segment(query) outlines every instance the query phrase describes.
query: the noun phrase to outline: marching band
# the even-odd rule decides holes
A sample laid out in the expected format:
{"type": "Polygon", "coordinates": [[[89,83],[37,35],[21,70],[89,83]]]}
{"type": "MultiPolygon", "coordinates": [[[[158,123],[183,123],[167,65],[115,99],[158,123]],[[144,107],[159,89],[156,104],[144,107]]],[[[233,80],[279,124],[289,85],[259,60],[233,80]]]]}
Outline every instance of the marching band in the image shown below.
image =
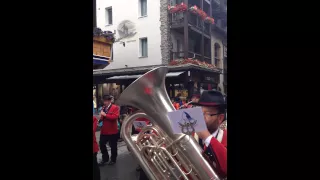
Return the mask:
{"type": "MultiPolygon", "coordinates": [[[[187,160],[179,159],[186,155],[196,153],[187,152],[182,156],[172,156],[168,155],[170,160],[165,165],[171,164],[170,167],[180,168],[180,175],[175,176],[174,173],[168,173],[176,177],[184,177],[184,179],[202,179],[208,177],[219,180],[227,178],[227,138],[226,115],[226,100],[221,92],[213,90],[210,90],[201,92],[201,95],[193,95],[190,102],[179,105],[177,97],[172,105],[176,110],[186,108],[201,107],[207,129],[200,132],[193,132],[192,135],[202,149],[201,157],[193,157],[189,156],[187,160]],[[187,173],[190,169],[188,164],[184,165],[187,161],[194,162],[196,174],[187,173]],[[196,164],[197,161],[202,161],[202,157],[213,171],[205,171],[206,166],[202,163],[196,164]],[[197,165],[202,166],[204,167],[197,167],[197,165]],[[180,167],[176,165],[180,163],[180,167]]],[[[137,117],[133,115],[143,111],[146,115],[150,115],[151,119],[155,119],[159,116],[150,110],[156,101],[147,106],[135,107],[123,123],[124,128],[132,126],[132,133],[123,133],[122,136],[127,144],[128,148],[132,154],[136,156],[141,167],[136,168],[140,171],[140,180],[147,179],[160,179],[169,175],[163,173],[160,177],[153,171],[157,171],[159,162],[153,162],[161,157],[162,150],[151,148],[159,146],[160,139],[165,137],[170,139],[163,141],[165,149],[169,142],[176,142],[175,136],[170,134],[166,129],[167,125],[162,124],[166,119],[159,120],[156,124],[159,125],[150,124],[150,119],[143,117],[137,117]],[[133,127],[133,121],[145,121],[148,125],[148,132],[142,128],[137,129],[133,127]],[[144,148],[150,151],[159,151],[160,156],[150,155],[139,153],[144,148]],[[127,135],[138,134],[138,138],[143,136],[143,139],[139,139],[134,141],[127,135]],[[151,146],[147,146],[150,142],[155,144],[151,146]],[[164,133],[169,133],[163,137],[161,135],[164,133]],[[151,132],[158,132],[155,134],[149,133],[151,132]]],[[[116,139],[115,135],[119,131],[113,131],[110,127],[116,127],[115,123],[119,117],[119,107],[111,103],[111,96],[104,96],[105,105],[101,111],[101,121],[103,121],[100,138],[100,148],[103,158],[100,165],[109,162],[109,156],[105,145],[108,140],[111,146],[111,160],[109,163],[115,164],[117,154],[116,139]]],[[[150,79],[150,82],[158,82],[151,77],[161,77],[161,68],[154,70],[141,77],[142,81],[137,81],[132,88],[139,94],[139,88],[150,79]],[[152,76],[152,73],[159,73],[158,76],[152,76]],[[142,79],[148,77],[149,79],[142,79]]],[[[130,104],[138,104],[130,98],[132,93],[127,92],[118,99],[123,105],[123,102],[130,104]]],[[[192,143],[187,145],[189,146],[188,151],[197,151],[197,149],[192,143]]],[[[98,150],[97,144],[94,144],[94,158],[98,150]]],[[[147,94],[141,94],[142,99],[148,99],[147,94]]],[[[163,150],[173,154],[173,149],[169,149],[163,150]]],[[[159,113],[167,111],[164,109],[159,109],[159,113]]],[[[94,127],[97,122],[94,117],[94,127]]],[[[158,99],[155,96],[152,100],[158,99]]],[[[158,109],[163,106],[157,106],[158,109]]],[[[94,164],[97,161],[95,157],[94,164]]],[[[132,89],[124,91],[130,91],[132,89]]]]}

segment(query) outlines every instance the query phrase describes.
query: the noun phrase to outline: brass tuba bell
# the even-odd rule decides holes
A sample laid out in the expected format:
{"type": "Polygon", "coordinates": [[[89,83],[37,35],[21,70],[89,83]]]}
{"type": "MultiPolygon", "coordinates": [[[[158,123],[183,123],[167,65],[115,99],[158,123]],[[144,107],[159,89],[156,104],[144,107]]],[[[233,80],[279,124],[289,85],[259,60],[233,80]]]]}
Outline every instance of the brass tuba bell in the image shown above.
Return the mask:
{"type": "Polygon", "coordinates": [[[122,126],[121,134],[129,149],[137,159],[140,165],[151,180],[183,179],[188,180],[218,180],[220,179],[210,165],[202,155],[202,149],[193,137],[185,134],[174,134],[171,125],[171,121],[168,116],[167,113],[175,110],[165,89],[165,80],[168,69],[167,67],[158,67],[146,73],[135,81],[128,87],[122,93],[116,103],[119,105],[127,105],[135,107],[146,113],[137,113],[130,116],[125,119],[122,126]],[[133,121],[140,117],[148,118],[152,122],[151,126],[144,127],[138,135],[131,136],[133,121]]]}

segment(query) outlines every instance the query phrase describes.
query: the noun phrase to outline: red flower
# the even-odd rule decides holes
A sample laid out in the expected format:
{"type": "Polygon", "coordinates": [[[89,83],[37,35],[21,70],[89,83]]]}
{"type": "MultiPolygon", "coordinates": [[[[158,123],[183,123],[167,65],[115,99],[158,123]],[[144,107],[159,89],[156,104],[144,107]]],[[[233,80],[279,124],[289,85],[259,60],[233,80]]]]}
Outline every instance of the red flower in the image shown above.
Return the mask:
{"type": "Polygon", "coordinates": [[[170,13],[174,13],[186,11],[187,10],[187,6],[182,2],[181,4],[177,4],[176,6],[168,6],[168,9],[170,13]]]}
{"type": "Polygon", "coordinates": [[[203,10],[199,9],[198,10],[197,12],[198,14],[201,18],[203,20],[205,20],[207,16],[207,15],[203,10]]]}
{"type": "Polygon", "coordinates": [[[192,12],[194,14],[199,14],[197,13],[198,11],[198,7],[195,5],[189,8],[190,12],[192,12]]]}
{"type": "Polygon", "coordinates": [[[212,24],[214,24],[214,19],[210,17],[206,17],[205,22],[212,24]]]}

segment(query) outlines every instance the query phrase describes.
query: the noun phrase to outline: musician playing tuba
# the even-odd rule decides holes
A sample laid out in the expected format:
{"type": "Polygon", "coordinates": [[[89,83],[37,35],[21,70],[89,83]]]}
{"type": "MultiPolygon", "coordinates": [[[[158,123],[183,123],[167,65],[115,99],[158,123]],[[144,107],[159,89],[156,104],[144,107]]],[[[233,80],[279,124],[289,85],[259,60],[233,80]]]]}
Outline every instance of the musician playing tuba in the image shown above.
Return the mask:
{"type": "MultiPolygon", "coordinates": [[[[183,179],[186,180],[220,180],[226,178],[226,131],[221,131],[218,127],[224,119],[225,102],[221,101],[219,92],[213,91],[204,92],[199,101],[194,105],[202,106],[208,128],[208,130],[198,133],[199,137],[205,141],[204,152],[201,148],[196,140],[189,135],[181,133],[175,135],[171,125],[172,121],[168,115],[169,112],[176,111],[170,100],[165,87],[165,79],[168,71],[168,67],[162,66],[149,71],[139,78],[126,88],[117,101],[118,105],[129,105],[139,109],[146,113],[135,113],[130,116],[123,122],[122,135],[128,147],[142,168],[141,177],[145,174],[151,180],[183,179]],[[131,131],[133,123],[139,117],[150,119],[153,125],[144,127],[138,135],[132,135],[131,131]]],[[[186,119],[191,119],[187,115],[186,119]]]]}
{"type": "Polygon", "coordinates": [[[223,178],[227,176],[227,130],[222,130],[218,128],[225,119],[225,112],[226,106],[223,95],[217,91],[212,90],[208,91],[204,91],[202,94],[198,103],[191,103],[197,106],[201,106],[204,116],[208,130],[196,133],[203,142],[204,153],[208,158],[212,164],[219,176],[223,178]]]}

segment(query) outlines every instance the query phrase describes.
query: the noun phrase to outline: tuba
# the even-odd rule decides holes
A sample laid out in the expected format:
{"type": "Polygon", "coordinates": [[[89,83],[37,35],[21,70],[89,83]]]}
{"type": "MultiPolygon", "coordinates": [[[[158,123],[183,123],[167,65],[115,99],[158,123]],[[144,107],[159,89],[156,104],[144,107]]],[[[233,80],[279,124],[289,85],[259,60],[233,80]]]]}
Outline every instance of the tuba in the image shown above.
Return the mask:
{"type": "Polygon", "coordinates": [[[139,78],[123,91],[116,103],[119,105],[129,105],[137,108],[146,113],[136,113],[126,118],[122,125],[121,134],[129,149],[137,159],[140,165],[150,180],[167,180],[171,179],[198,180],[220,180],[208,161],[203,157],[201,147],[192,136],[184,134],[174,134],[171,128],[171,122],[167,114],[168,112],[175,111],[165,88],[165,78],[169,68],[163,66],[154,69],[148,72],[139,78]],[[144,127],[138,135],[131,136],[133,122],[139,117],[143,117],[149,119],[153,125],[144,127]]]}

